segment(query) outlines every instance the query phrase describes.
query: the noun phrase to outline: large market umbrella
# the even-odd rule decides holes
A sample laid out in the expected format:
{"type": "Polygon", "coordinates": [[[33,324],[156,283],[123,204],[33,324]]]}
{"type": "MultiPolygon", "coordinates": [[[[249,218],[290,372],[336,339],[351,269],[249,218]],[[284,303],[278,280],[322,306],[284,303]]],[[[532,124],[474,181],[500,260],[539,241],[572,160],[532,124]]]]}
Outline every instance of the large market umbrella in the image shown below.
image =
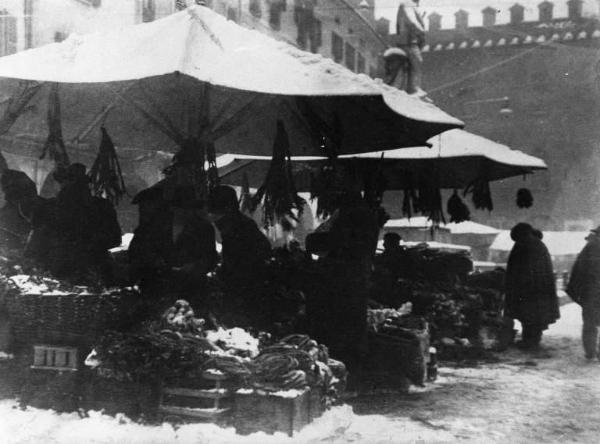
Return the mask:
{"type": "Polygon", "coordinates": [[[243,28],[202,6],[195,6],[157,21],[98,34],[72,36],[65,41],[25,51],[0,59],[0,90],[6,99],[17,96],[23,89],[23,80],[44,82],[5,135],[4,140],[20,139],[44,144],[48,136],[48,100],[53,82],[59,82],[58,96],[61,103],[62,136],[67,146],[98,145],[100,125],[106,127],[116,145],[121,148],[172,151],[191,142],[214,144],[218,152],[271,155],[277,120],[282,121],[289,136],[291,153],[297,155],[323,155],[323,137],[327,138],[339,153],[355,153],[369,150],[420,145],[439,132],[462,126],[461,122],[430,104],[389,87],[364,75],[358,75],[322,56],[304,52],[255,31],[243,28]]]}
{"type": "MultiPolygon", "coordinates": [[[[375,174],[380,170],[383,175],[386,188],[390,190],[401,190],[412,187],[422,178],[429,178],[435,174],[440,188],[463,188],[477,180],[492,181],[531,173],[536,170],[542,170],[548,168],[543,160],[465,131],[456,129],[445,132],[430,139],[431,148],[425,146],[384,151],[377,151],[358,154],[342,155],[337,159],[338,164],[350,166],[375,174]]],[[[255,188],[262,184],[269,166],[270,157],[265,156],[233,155],[229,154],[219,158],[221,179],[223,183],[241,186],[246,178],[250,187],[255,188]]],[[[309,191],[311,174],[328,163],[325,156],[292,156],[292,164],[298,189],[302,191],[309,191]]]]}

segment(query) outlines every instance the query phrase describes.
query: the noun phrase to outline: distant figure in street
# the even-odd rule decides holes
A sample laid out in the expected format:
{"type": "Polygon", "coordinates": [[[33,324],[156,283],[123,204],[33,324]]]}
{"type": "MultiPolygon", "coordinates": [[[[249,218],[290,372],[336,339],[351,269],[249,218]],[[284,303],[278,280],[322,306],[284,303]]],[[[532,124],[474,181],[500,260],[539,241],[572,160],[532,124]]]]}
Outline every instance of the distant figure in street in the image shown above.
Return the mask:
{"type": "Polygon", "coordinates": [[[583,321],[582,341],[586,359],[591,360],[599,357],[598,342],[598,326],[600,326],[600,227],[590,231],[592,232],[587,239],[587,243],[578,256],[572,270],[570,279],[567,288],[567,292],[573,301],[581,305],[583,321]]]}
{"type": "Polygon", "coordinates": [[[505,316],[518,319],[522,325],[522,340],[518,345],[523,348],[535,348],[539,346],[543,331],[560,317],[551,257],[546,247],[535,233],[531,225],[524,223],[518,223],[511,231],[511,237],[515,242],[507,262],[505,316]]]}
{"type": "Polygon", "coordinates": [[[406,249],[400,245],[402,239],[400,235],[396,233],[390,232],[384,235],[383,242],[384,250],[380,258],[380,265],[386,268],[391,274],[395,278],[407,275],[408,258],[406,249]]]}

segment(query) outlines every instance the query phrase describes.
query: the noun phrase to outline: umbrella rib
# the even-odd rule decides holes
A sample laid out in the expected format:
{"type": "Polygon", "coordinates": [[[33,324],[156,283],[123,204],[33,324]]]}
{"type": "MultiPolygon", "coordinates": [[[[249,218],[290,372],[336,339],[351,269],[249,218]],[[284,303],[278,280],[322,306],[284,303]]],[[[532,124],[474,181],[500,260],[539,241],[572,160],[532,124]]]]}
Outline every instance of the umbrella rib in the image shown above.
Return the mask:
{"type": "Polygon", "coordinates": [[[163,120],[165,126],[174,134],[180,137],[181,140],[184,140],[185,138],[172,122],[168,115],[165,114],[156,103],[156,102],[141,83],[139,83],[139,88],[143,95],[146,100],[155,113],[163,120]]]}
{"type": "MultiPolygon", "coordinates": [[[[226,112],[230,110],[235,100],[232,94],[225,102],[221,107],[221,111],[216,115],[212,122],[215,127],[220,127],[227,124],[228,120],[229,119],[225,120],[221,123],[218,122],[223,119],[226,112]]],[[[252,94],[248,101],[244,106],[249,106],[258,96],[258,94],[252,94]]],[[[229,118],[230,119],[234,117],[235,113],[229,118]]],[[[241,110],[245,107],[241,107],[240,110],[241,110]]]]}
{"type": "Polygon", "coordinates": [[[249,102],[228,119],[228,120],[211,132],[210,136],[213,141],[215,141],[227,134],[239,125],[243,123],[249,115],[249,113],[258,113],[270,103],[267,101],[256,108],[250,106],[260,97],[257,95],[249,102]]]}
{"type": "Polygon", "coordinates": [[[161,122],[153,116],[147,111],[139,104],[133,100],[125,98],[120,92],[113,90],[112,91],[115,95],[125,103],[132,106],[139,112],[149,121],[153,124],[168,137],[176,143],[181,146],[183,142],[177,133],[173,133],[161,122]]]}
{"type": "MultiPolygon", "coordinates": [[[[75,144],[80,143],[108,114],[111,110],[115,108],[118,98],[109,104],[93,118],[89,124],[81,131],[74,137],[70,141],[70,143],[75,144]]],[[[121,93],[125,93],[134,86],[138,82],[135,82],[126,87],[122,89],[121,93]]]]}

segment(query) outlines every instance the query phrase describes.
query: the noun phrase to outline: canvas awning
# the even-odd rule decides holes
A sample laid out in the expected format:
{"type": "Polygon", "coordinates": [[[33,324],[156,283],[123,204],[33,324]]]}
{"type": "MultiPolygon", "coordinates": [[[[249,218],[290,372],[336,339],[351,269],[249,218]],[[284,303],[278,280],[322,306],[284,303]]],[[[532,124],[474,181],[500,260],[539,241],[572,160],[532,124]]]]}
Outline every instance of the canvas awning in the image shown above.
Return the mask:
{"type": "MultiPolygon", "coordinates": [[[[373,171],[381,165],[387,189],[400,190],[411,186],[410,182],[418,182],[420,176],[429,177],[438,174],[440,188],[464,188],[474,180],[481,178],[490,181],[531,173],[536,170],[542,170],[548,168],[543,160],[462,130],[454,129],[443,133],[430,139],[431,149],[425,146],[338,156],[338,163],[357,164],[373,171]]],[[[251,187],[258,187],[264,178],[269,164],[270,156],[226,155],[228,164],[219,169],[223,182],[241,186],[243,172],[247,175],[251,187]]],[[[296,183],[300,189],[308,189],[310,172],[325,164],[328,158],[321,156],[292,156],[293,167],[298,179],[296,183]]]]}
{"type": "MultiPolygon", "coordinates": [[[[462,126],[462,122],[432,105],[363,75],[356,74],[322,56],[305,52],[255,31],[243,28],[205,7],[196,6],[156,21],[101,33],[69,37],[66,41],[52,44],[0,58],[0,90],[6,100],[19,90],[20,80],[60,83],[59,95],[62,107],[63,135],[68,144],[97,143],[99,125],[105,125],[118,147],[173,150],[185,139],[195,138],[212,141],[220,153],[271,154],[277,119],[283,121],[291,142],[291,153],[298,155],[322,154],[321,143],[323,135],[335,141],[339,153],[355,153],[367,150],[414,146],[445,130],[462,126]]],[[[49,86],[44,86],[35,94],[27,111],[15,122],[8,135],[44,141],[48,133],[46,115],[49,86]]]]}

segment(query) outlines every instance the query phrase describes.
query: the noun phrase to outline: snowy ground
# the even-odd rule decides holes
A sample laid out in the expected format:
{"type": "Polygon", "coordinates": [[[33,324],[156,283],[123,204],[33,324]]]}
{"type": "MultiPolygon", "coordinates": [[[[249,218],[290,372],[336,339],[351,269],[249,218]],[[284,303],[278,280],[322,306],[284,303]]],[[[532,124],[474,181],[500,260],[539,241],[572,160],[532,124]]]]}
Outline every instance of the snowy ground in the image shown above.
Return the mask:
{"type": "Polygon", "coordinates": [[[169,425],[154,427],[138,425],[124,418],[114,418],[92,412],[89,418],[81,419],[75,414],[58,415],[49,411],[31,409],[24,411],[16,409],[13,401],[0,401],[0,442],[5,443],[115,443],[196,443],[200,444],[243,443],[262,444],[311,443],[398,443],[477,442],[528,443],[573,442],[600,443],[600,363],[588,363],[583,359],[579,337],[581,325],[579,307],[573,303],[562,307],[562,319],[545,334],[543,350],[533,353],[511,350],[501,355],[501,362],[468,368],[441,367],[439,380],[423,389],[413,389],[408,395],[386,394],[359,397],[350,401],[352,406],[336,407],[292,438],[282,435],[269,436],[262,434],[240,437],[231,429],[223,429],[210,425],[188,425],[175,429],[169,425]]]}

